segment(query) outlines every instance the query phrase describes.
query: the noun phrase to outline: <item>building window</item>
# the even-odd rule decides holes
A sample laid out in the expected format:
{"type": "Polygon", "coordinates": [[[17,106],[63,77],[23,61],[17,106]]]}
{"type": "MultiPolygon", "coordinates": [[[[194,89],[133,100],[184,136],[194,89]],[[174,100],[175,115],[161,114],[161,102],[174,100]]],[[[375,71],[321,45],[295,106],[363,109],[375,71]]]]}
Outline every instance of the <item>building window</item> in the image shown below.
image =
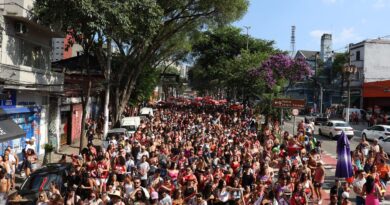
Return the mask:
{"type": "Polygon", "coordinates": [[[360,61],[361,60],[360,55],[360,51],[357,51],[356,54],[356,61],[360,61]]]}

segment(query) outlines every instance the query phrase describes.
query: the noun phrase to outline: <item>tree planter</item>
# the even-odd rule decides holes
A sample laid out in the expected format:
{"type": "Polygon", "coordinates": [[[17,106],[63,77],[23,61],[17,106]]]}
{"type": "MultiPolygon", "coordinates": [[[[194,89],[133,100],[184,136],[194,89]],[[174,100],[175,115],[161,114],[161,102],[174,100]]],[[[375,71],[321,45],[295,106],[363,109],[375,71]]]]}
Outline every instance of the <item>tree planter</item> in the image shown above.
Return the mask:
{"type": "Polygon", "coordinates": [[[52,158],[52,154],[54,150],[54,147],[50,144],[45,144],[44,146],[45,152],[43,161],[43,165],[53,162],[51,160],[52,158]]]}

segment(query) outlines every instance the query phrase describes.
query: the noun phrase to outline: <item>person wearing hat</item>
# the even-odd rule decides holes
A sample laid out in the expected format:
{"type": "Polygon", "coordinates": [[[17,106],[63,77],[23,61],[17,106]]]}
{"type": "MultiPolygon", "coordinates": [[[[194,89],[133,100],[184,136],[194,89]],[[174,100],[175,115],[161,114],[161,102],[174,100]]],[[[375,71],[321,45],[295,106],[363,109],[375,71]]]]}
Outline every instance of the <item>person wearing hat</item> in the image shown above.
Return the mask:
{"type": "Polygon", "coordinates": [[[152,202],[151,200],[151,205],[158,205],[159,203],[159,199],[158,201],[159,197],[158,192],[155,192],[155,191],[151,193],[151,198],[152,202]]]}
{"type": "Polygon", "coordinates": [[[109,193],[109,197],[110,197],[112,203],[110,204],[115,205],[124,205],[126,204],[122,201],[122,197],[120,191],[116,190],[115,190],[111,193],[109,193]]]}

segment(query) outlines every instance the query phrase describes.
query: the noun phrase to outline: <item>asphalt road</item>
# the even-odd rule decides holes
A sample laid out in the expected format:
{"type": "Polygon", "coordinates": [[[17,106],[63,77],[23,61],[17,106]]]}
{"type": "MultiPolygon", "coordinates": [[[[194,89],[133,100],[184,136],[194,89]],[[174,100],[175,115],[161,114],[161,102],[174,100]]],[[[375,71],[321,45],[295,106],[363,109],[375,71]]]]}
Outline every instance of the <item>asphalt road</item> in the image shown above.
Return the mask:
{"type": "MultiPolygon", "coordinates": [[[[324,197],[325,201],[321,204],[328,204],[329,202],[326,198],[329,198],[329,193],[330,189],[334,184],[335,179],[334,174],[335,176],[335,166],[337,162],[337,141],[329,138],[330,137],[322,136],[318,135],[318,126],[316,126],[315,131],[315,137],[321,141],[322,148],[323,152],[322,159],[324,163],[326,177],[325,182],[323,186],[324,191],[328,196],[324,197]]],[[[350,141],[350,146],[353,151],[359,143],[361,138],[361,130],[354,130],[354,137],[350,141]]],[[[287,132],[293,133],[293,120],[284,123],[284,130],[289,131],[287,132]]],[[[355,205],[355,196],[351,188],[350,195],[350,201],[355,205]]],[[[295,120],[296,123],[295,128],[296,130],[298,122],[299,122],[305,118],[297,116],[295,120]]],[[[382,205],[390,205],[390,200],[385,200],[379,203],[382,205]]],[[[388,194],[390,193],[386,193],[386,195],[388,194]]],[[[388,197],[385,198],[388,199],[388,197]]]]}

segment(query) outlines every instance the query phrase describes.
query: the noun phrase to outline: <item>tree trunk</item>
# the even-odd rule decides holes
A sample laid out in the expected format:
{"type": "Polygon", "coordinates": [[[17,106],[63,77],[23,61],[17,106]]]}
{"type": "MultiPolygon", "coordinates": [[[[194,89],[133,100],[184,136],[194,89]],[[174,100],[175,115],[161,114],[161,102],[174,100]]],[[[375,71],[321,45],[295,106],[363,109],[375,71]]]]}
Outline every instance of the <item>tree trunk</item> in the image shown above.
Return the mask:
{"type": "MultiPolygon", "coordinates": [[[[86,122],[87,112],[88,106],[90,102],[90,96],[92,84],[92,82],[90,78],[88,84],[87,95],[84,97],[87,99],[83,100],[82,106],[83,106],[81,130],[80,143],[79,151],[81,154],[82,149],[86,147],[87,147],[87,139],[86,132],[87,132],[85,128],[86,122]]],[[[84,98],[83,96],[82,98],[84,98]]]]}
{"type": "Polygon", "coordinates": [[[112,56],[111,45],[112,41],[110,37],[108,37],[107,40],[107,57],[106,76],[105,75],[106,79],[107,82],[105,95],[104,112],[104,118],[103,137],[102,135],[103,139],[107,134],[108,132],[109,114],[110,90],[110,86],[111,64],[112,56]]]}

